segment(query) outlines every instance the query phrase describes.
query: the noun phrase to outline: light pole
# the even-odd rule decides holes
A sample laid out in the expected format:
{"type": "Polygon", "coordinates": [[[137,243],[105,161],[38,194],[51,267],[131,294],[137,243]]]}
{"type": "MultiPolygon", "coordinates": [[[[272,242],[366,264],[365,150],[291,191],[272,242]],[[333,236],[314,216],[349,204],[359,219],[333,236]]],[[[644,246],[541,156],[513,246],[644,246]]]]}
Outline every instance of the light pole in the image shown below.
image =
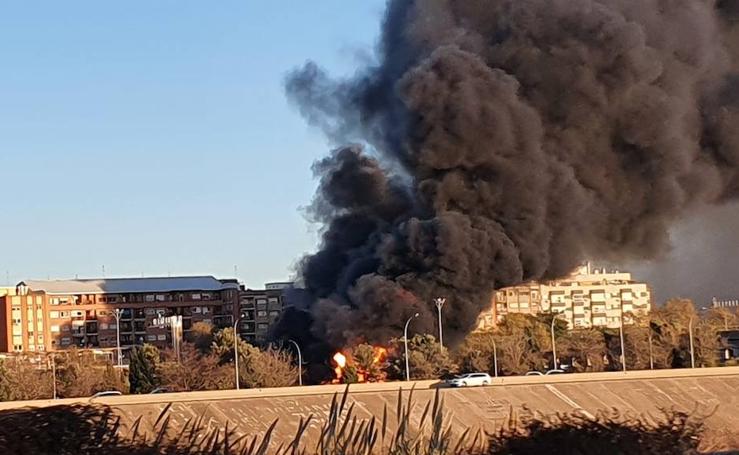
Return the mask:
{"type": "Polygon", "coordinates": [[[443,340],[442,317],[442,308],[446,300],[445,298],[435,298],[434,302],[438,311],[439,339],[440,349],[443,353],[443,340]]]}
{"type": "Polygon", "coordinates": [[[691,368],[695,368],[694,348],[693,337],[693,333],[692,329],[693,319],[694,318],[690,317],[689,322],[689,338],[690,350],[691,364],[691,368]]]}
{"type": "Polygon", "coordinates": [[[653,346],[652,348],[652,330],[651,323],[650,323],[648,331],[649,352],[650,358],[650,369],[654,369],[653,346]]]}
{"type": "Polygon", "coordinates": [[[553,317],[551,323],[551,337],[553,356],[553,369],[556,370],[558,365],[557,364],[557,359],[556,348],[555,339],[554,326],[557,319],[558,314],[554,312],[553,317]]]}
{"type": "Polygon", "coordinates": [[[494,339],[490,339],[492,340],[493,347],[494,367],[494,377],[498,378],[498,372],[497,353],[497,349],[496,344],[494,339]]]}
{"type": "Polygon", "coordinates": [[[122,365],[122,353],[120,343],[120,318],[122,314],[123,310],[121,308],[117,308],[113,310],[113,314],[115,318],[116,322],[116,335],[117,357],[117,364],[120,368],[122,365]]]}
{"type": "Polygon", "coordinates": [[[299,378],[299,385],[302,386],[302,356],[300,348],[298,344],[298,343],[293,340],[290,339],[287,341],[291,343],[296,347],[298,356],[299,378]]]}
{"type": "Polygon", "coordinates": [[[235,321],[233,326],[234,346],[234,354],[235,374],[235,378],[236,390],[240,390],[240,386],[239,381],[240,377],[239,372],[239,365],[238,342],[238,324],[242,318],[241,314],[235,321]]]}
{"type": "Polygon", "coordinates": [[[415,313],[412,317],[408,319],[405,325],[404,332],[405,359],[406,381],[410,381],[409,361],[408,348],[408,337],[407,333],[409,325],[412,319],[418,317],[420,313],[415,313]]]}
{"type": "Polygon", "coordinates": [[[52,374],[52,379],[53,399],[56,400],[57,398],[56,374],[55,361],[55,356],[52,352],[50,356],[51,360],[52,374]]]}
{"type": "Polygon", "coordinates": [[[624,342],[623,321],[624,323],[623,316],[623,302],[621,302],[620,309],[620,322],[619,326],[620,338],[621,356],[622,370],[626,373],[625,350],[624,342]]]}

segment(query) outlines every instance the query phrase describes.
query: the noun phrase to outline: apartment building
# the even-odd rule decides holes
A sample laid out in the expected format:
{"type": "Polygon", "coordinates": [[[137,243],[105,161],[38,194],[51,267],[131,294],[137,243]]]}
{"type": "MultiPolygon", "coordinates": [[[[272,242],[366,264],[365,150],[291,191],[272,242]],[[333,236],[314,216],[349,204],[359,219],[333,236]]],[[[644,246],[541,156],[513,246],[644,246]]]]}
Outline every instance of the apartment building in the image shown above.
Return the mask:
{"type": "Polygon", "coordinates": [[[271,329],[280,316],[285,307],[289,305],[289,293],[294,287],[294,282],[276,282],[265,284],[265,289],[258,290],[246,289],[241,289],[239,300],[241,319],[239,323],[239,334],[246,341],[252,343],[261,343],[267,340],[271,329]]]}
{"type": "Polygon", "coordinates": [[[563,279],[538,282],[530,282],[497,290],[493,295],[491,309],[483,313],[478,320],[478,328],[484,329],[493,327],[509,313],[536,314],[550,312],[558,313],[558,317],[568,323],[569,328],[588,328],[597,327],[618,328],[623,314],[624,324],[632,323],[631,315],[645,315],[651,310],[651,292],[647,284],[634,281],[630,273],[591,268],[590,264],[585,264],[563,279]]]}
{"type": "Polygon", "coordinates": [[[181,316],[183,333],[187,333],[193,323],[200,321],[211,323],[218,327],[227,327],[233,324],[239,302],[239,286],[237,280],[220,280],[210,276],[191,276],[187,277],[167,277],[33,281],[23,281],[16,286],[14,294],[0,297],[0,352],[37,352],[66,349],[71,347],[104,349],[117,347],[116,334],[120,332],[120,345],[124,348],[149,342],[162,348],[172,345],[171,330],[160,322],[168,316],[181,316]]]}

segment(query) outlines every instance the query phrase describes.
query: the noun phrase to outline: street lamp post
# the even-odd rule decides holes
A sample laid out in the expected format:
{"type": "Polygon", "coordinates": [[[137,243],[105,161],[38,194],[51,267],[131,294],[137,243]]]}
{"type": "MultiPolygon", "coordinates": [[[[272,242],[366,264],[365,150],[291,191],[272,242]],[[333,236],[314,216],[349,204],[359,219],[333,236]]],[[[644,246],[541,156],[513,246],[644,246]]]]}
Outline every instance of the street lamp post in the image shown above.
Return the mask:
{"type": "Polygon", "coordinates": [[[442,308],[446,300],[445,298],[435,298],[434,302],[438,311],[439,339],[440,349],[443,353],[443,340],[442,317],[442,308]]]}
{"type": "Polygon", "coordinates": [[[490,339],[492,340],[493,347],[494,367],[494,377],[498,378],[498,372],[497,353],[497,349],[496,344],[494,339],[490,339]]]}
{"type": "Polygon", "coordinates": [[[693,323],[693,319],[694,318],[690,317],[689,322],[689,340],[690,350],[691,364],[691,368],[695,368],[694,348],[693,337],[693,332],[692,327],[693,323]]]}
{"type": "Polygon", "coordinates": [[[302,356],[300,348],[298,344],[298,343],[293,340],[289,339],[288,342],[292,343],[296,348],[298,356],[299,379],[299,385],[302,386],[302,356]]]}
{"type": "Polygon", "coordinates": [[[57,391],[56,378],[55,357],[54,353],[52,353],[51,355],[52,379],[53,399],[56,400],[57,398],[57,391]]]}
{"type": "Polygon", "coordinates": [[[409,325],[412,319],[418,317],[420,313],[415,313],[412,317],[408,319],[405,325],[404,332],[405,359],[406,381],[410,381],[409,359],[408,350],[408,335],[407,333],[409,325]]]}
{"type": "Polygon", "coordinates": [[[116,335],[117,357],[117,364],[120,368],[122,365],[122,353],[120,343],[120,318],[122,314],[123,310],[120,308],[116,308],[113,312],[116,322],[116,335]]]}
{"type": "Polygon", "coordinates": [[[554,326],[557,319],[557,313],[554,313],[551,323],[551,337],[553,356],[553,369],[556,370],[558,366],[557,363],[557,359],[556,348],[555,339],[554,326]]]}
{"type": "Polygon", "coordinates": [[[626,366],[624,338],[623,325],[624,321],[623,316],[623,301],[620,306],[620,322],[619,326],[620,338],[621,356],[622,370],[626,373],[626,366]]]}
{"type": "Polygon", "coordinates": [[[238,339],[238,324],[242,318],[242,316],[239,316],[234,323],[233,327],[234,345],[234,353],[235,375],[235,380],[236,390],[240,390],[240,381],[239,368],[238,339]]]}

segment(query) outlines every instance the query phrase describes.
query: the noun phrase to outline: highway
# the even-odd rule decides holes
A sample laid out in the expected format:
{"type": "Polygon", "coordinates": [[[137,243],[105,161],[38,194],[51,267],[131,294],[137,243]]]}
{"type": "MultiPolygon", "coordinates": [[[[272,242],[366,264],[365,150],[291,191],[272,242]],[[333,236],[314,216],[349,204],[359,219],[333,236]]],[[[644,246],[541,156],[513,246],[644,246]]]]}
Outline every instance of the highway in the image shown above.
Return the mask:
{"type": "MultiPolygon", "coordinates": [[[[190,402],[205,402],[277,397],[298,397],[330,395],[344,392],[346,385],[329,385],[301,386],[276,388],[208,391],[102,397],[94,399],[84,398],[6,402],[0,402],[0,411],[4,410],[31,407],[43,407],[60,405],[88,404],[93,403],[114,406],[190,402]]],[[[617,381],[717,377],[739,377],[739,367],[718,367],[713,368],[656,370],[644,370],[621,372],[611,372],[564,374],[545,376],[509,376],[493,378],[493,383],[486,388],[494,388],[502,386],[531,386],[535,385],[584,383],[589,384],[617,381]]],[[[400,381],[377,383],[354,384],[350,386],[351,395],[393,392],[413,388],[417,390],[438,388],[441,384],[439,380],[409,381],[400,381]]]]}

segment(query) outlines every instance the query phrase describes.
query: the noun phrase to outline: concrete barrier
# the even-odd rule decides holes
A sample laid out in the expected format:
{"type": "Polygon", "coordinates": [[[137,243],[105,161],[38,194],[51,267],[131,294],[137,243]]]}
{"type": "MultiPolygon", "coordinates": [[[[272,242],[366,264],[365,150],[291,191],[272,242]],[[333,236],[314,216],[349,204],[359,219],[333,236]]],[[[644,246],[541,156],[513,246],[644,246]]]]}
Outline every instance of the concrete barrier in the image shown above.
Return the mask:
{"type": "MultiPolygon", "coordinates": [[[[598,373],[546,376],[508,377],[496,378],[493,385],[487,387],[455,389],[440,388],[451,424],[457,428],[480,428],[491,431],[508,420],[511,412],[520,413],[527,409],[544,413],[569,412],[575,410],[594,416],[600,411],[613,409],[634,414],[654,414],[664,409],[716,411],[707,420],[708,427],[714,430],[739,428],[739,367],[598,373]]],[[[280,419],[275,434],[276,440],[285,440],[292,436],[301,417],[314,416],[307,433],[315,435],[329,411],[332,394],[344,392],[343,384],[272,389],[260,389],[107,397],[96,399],[43,400],[30,402],[0,403],[0,410],[43,407],[52,405],[101,403],[113,407],[126,423],[141,416],[145,422],[153,423],[164,408],[171,403],[170,419],[172,426],[181,427],[187,420],[202,417],[207,427],[237,426],[239,433],[262,434],[274,420],[280,419]]],[[[395,382],[376,384],[358,384],[350,386],[350,402],[355,404],[356,415],[360,418],[381,417],[386,407],[393,425],[395,408],[400,387],[405,398],[413,386],[416,405],[412,418],[417,424],[426,402],[432,399],[440,381],[418,381],[413,383],[395,382]]]]}

